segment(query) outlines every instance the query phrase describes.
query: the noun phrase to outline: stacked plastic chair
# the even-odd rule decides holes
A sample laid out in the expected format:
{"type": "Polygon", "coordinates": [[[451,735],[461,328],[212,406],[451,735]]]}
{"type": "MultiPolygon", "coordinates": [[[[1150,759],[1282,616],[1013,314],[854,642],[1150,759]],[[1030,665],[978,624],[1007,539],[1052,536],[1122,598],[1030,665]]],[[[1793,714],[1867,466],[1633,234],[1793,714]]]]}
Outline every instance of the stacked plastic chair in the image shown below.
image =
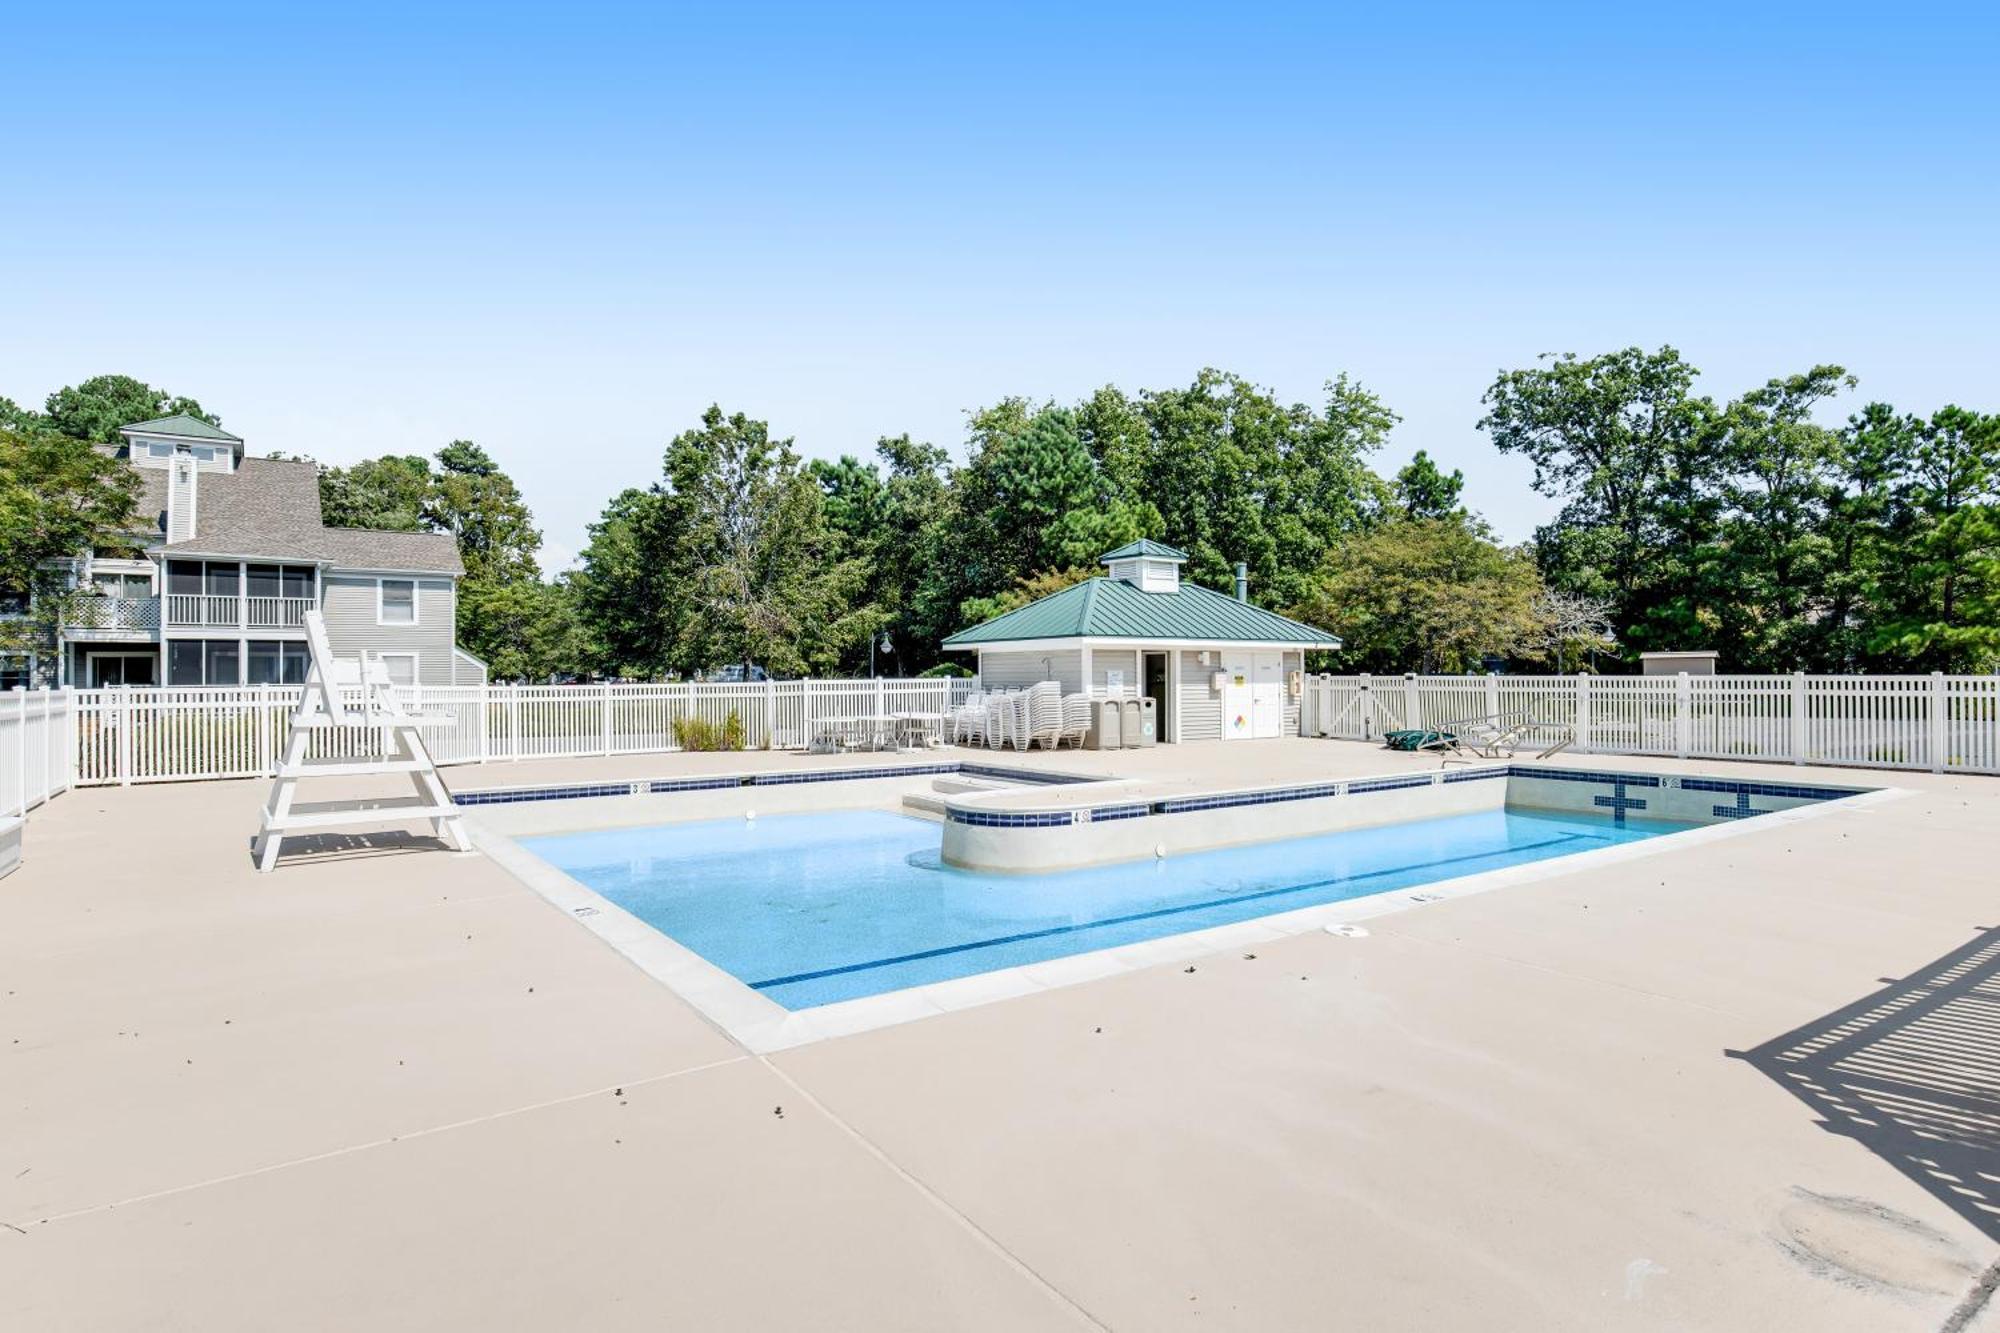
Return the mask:
{"type": "Polygon", "coordinates": [[[1038,743],[1046,749],[1054,748],[1059,744],[1063,730],[1063,719],[1061,685],[1054,681],[1045,681],[1032,686],[1026,694],[1027,724],[1025,735],[1028,746],[1038,743]]]}
{"type": "Polygon", "coordinates": [[[1064,696],[1061,702],[1062,716],[1062,729],[1058,744],[1065,739],[1080,748],[1085,743],[1091,723],[1092,697],[1081,693],[1064,696]]]}

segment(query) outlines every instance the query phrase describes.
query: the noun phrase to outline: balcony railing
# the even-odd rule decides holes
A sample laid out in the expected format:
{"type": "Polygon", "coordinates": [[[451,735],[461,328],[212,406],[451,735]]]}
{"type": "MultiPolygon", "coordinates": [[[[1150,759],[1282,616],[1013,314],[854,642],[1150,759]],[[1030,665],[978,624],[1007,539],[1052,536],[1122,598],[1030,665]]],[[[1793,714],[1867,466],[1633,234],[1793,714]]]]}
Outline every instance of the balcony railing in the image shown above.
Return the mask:
{"type": "Polygon", "coordinates": [[[316,598],[190,594],[170,594],[167,599],[167,626],[175,628],[222,628],[277,629],[303,627],[305,614],[317,606],[316,598]]]}
{"type": "Polygon", "coordinates": [[[251,596],[246,599],[247,615],[247,628],[303,628],[305,614],[317,606],[314,598],[251,596]]]}
{"type": "Polygon", "coordinates": [[[159,597],[92,596],[81,599],[77,604],[75,628],[96,630],[148,632],[158,630],[160,623],[160,601],[159,597]]]}

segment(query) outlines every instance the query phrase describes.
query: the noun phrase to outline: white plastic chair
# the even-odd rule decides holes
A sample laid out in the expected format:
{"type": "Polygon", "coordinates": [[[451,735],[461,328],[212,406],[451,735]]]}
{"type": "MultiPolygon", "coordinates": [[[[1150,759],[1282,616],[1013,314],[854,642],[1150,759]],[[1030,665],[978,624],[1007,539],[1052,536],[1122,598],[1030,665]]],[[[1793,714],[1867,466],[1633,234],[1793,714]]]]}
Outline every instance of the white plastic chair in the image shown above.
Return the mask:
{"type": "Polygon", "coordinates": [[[1005,691],[988,696],[985,707],[983,739],[986,746],[996,750],[1003,747],[1012,737],[1015,709],[1011,695],[1005,691]]]}
{"type": "Polygon", "coordinates": [[[1046,749],[1054,748],[1059,744],[1063,730],[1062,697],[1060,683],[1053,681],[1043,681],[1029,688],[1025,703],[1027,714],[1026,745],[1039,743],[1046,749]]]}
{"type": "Polygon", "coordinates": [[[951,725],[951,735],[954,745],[962,740],[970,742],[983,740],[985,715],[985,695],[981,692],[974,692],[952,710],[951,725]]]}
{"type": "Polygon", "coordinates": [[[1062,725],[1058,745],[1064,740],[1072,741],[1080,749],[1085,742],[1090,726],[1092,700],[1091,695],[1080,693],[1064,696],[1061,701],[1062,725]]]}

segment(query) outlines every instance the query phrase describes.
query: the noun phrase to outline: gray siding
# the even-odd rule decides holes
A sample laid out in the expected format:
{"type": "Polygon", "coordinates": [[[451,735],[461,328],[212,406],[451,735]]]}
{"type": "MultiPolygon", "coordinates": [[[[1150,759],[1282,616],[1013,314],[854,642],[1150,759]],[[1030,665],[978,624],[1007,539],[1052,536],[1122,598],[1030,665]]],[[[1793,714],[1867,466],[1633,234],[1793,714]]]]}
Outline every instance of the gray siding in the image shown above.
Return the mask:
{"type": "Polygon", "coordinates": [[[327,573],[324,583],[323,609],[332,650],[338,655],[352,655],[362,652],[415,652],[418,656],[418,680],[425,685],[449,685],[454,683],[454,606],[452,581],[444,578],[417,578],[418,625],[378,625],[377,577],[371,575],[327,573]]]}
{"type": "Polygon", "coordinates": [[[1175,702],[1180,721],[1180,739],[1184,742],[1219,740],[1222,736],[1222,708],[1220,695],[1210,688],[1210,678],[1219,665],[1201,666],[1197,652],[1189,650],[1179,653],[1180,686],[1175,702]]]}
{"type": "Polygon", "coordinates": [[[1064,693],[1081,692],[1081,649],[1026,652],[1002,652],[988,651],[981,654],[981,687],[986,690],[1023,688],[1051,679],[1060,682],[1064,693]]]}
{"type": "Polygon", "coordinates": [[[1141,664],[1139,650],[1133,649],[1094,648],[1092,652],[1092,668],[1091,693],[1101,695],[1108,693],[1107,672],[1114,670],[1123,672],[1122,696],[1136,697],[1142,692],[1143,682],[1140,673],[1141,664]]]}

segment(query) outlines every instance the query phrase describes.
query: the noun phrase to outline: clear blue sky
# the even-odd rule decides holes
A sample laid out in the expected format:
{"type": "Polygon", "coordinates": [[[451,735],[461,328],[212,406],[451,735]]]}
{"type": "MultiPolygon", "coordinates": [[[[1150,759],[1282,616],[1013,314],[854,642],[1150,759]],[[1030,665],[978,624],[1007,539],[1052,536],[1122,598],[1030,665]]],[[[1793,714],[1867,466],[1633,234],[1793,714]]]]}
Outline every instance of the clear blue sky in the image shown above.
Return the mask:
{"type": "Polygon", "coordinates": [[[1471,502],[1517,539],[1547,512],[1517,461],[1496,458],[1474,426],[1493,373],[1551,351],[1676,344],[1719,396],[1825,360],[1860,374],[1860,394],[1927,411],[1946,400],[1999,409],[2000,127],[1993,82],[2000,26],[1992,8],[1737,4],[1722,6],[1409,7],[984,9],[933,4],[844,15],[832,7],[401,7],[16,6],[8,15],[0,137],[11,184],[0,218],[0,393],[28,404],[88,374],[119,370],[201,399],[258,450],[306,451],[332,462],[478,439],[522,482],[560,565],[611,493],[656,477],[661,445],[712,400],[767,418],[811,455],[867,451],[878,434],[907,431],[958,447],[966,410],[1009,393],[1069,400],[1109,381],[1131,389],[1184,383],[1204,364],[1231,369],[1301,400],[1346,370],[1404,415],[1384,471],[1420,447],[1469,474],[1471,502]]]}

